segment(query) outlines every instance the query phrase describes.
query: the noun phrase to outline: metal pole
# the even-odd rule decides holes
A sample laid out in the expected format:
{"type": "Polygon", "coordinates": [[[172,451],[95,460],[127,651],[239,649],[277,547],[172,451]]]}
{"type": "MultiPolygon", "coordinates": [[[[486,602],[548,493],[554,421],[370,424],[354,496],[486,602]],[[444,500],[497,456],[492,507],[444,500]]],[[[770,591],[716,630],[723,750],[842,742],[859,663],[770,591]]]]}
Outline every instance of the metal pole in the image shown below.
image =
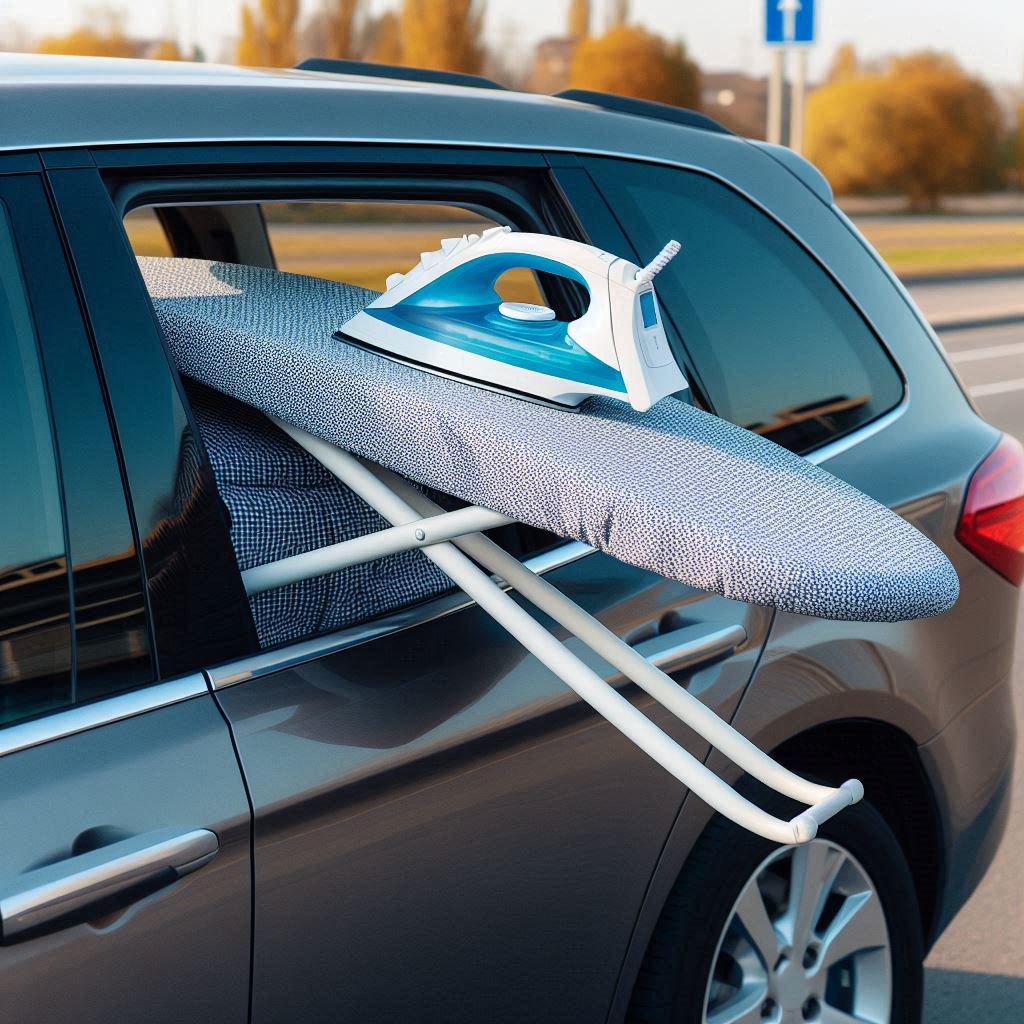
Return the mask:
{"type": "Polygon", "coordinates": [[[801,153],[804,129],[804,105],[807,68],[807,51],[805,47],[800,47],[796,55],[796,67],[794,72],[791,96],[790,131],[789,146],[795,153],[801,153]]]}
{"type": "Polygon", "coordinates": [[[772,64],[769,84],[767,114],[767,141],[771,143],[780,144],[782,140],[782,123],[783,95],[785,75],[785,52],[783,48],[778,47],[772,50],[772,64]]]}

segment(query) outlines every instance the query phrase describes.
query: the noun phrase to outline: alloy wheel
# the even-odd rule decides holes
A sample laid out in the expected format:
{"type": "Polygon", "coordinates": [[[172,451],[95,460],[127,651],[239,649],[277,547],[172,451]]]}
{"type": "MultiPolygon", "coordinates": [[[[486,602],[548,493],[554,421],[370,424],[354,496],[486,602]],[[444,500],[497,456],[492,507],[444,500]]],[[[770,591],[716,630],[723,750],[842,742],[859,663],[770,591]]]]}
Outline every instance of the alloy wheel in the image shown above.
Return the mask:
{"type": "Polygon", "coordinates": [[[880,898],[866,872],[850,852],[831,840],[817,839],[805,845],[780,848],[764,860],[748,879],[733,907],[717,946],[704,1000],[703,1024],[889,1024],[892,987],[892,959],[889,934],[880,898]]]}

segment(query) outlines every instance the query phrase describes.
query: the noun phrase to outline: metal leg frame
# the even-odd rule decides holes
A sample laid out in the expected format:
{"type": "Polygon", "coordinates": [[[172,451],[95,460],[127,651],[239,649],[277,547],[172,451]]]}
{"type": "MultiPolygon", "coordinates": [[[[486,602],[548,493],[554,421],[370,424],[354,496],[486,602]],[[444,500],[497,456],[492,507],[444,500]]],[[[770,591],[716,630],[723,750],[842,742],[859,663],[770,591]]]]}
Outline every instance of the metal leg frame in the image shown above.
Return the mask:
{"type": "Polygon", "coordinates": [[[357,460],[353,455],[276,418],[274,422],[387,520],[394,528],[246,571],[242,576],[249,594],[334,571],[397,551],[418,548],[516,639],[610,723],[714,809],[753,833],[783,844],[801,844],[813,839],[820,824],[863,797],[862,783],[850,779],[837,788],[823,787],[797,776],[772,759],[599,622],[479,531],[511,522],[508,518],[477,506],[446,513],[400,477],[357,460]],[[778,819],[747,800],[669,737],[613,687],[578,658],[516,602],[474,561],[499,577],[576,637],[752,776],[773,789],[809,806],[790,820],[778,819]]]}

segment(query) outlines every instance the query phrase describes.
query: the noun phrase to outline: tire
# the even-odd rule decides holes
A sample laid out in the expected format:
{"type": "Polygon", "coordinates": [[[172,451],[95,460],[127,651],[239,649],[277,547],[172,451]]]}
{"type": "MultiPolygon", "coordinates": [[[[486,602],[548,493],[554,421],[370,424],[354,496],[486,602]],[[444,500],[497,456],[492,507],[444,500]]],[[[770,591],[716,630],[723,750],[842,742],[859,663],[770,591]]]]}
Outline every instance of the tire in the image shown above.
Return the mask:
{"type": "MultiPolygon", "coordinates": [[[[630,1024],[704,1024],[706,1000],[727,1020],[744,993],[756,1002],[762,998],[750,984],[733,980],[743,964],[754,963],[757,973],[774,953],[754,959],[744,955],[747,932],[735,922],[725,934],[738,900],[753,876],[763,879],[757,890],[771,911],[774,874],[796,873],[792,847],[780,848],[716,814],[696,844],[665,904],[650,942],[633,993],[627,1019],[630,1024]],[[712,971],[717,963],[719,981],[709,988],[712,971]]],[[[889,952],[861,953],[821,973],[816,984],[830,986],[821,998],[843,1010],[843,1000],[866,998],[875,1002],[874,1018],[886,1024],[921,1024],[923,945],[921,923],[913,879],[901,847],[883,818],[870,804],[863,802],[844,810],[820,829],[816,850],[802,853],[816,864],[839,863],[843,852],[853,857],[839,874],[845,880],[860,867],[878,898],[882,913],[872,909],[874,925],[887,935],[889,952]],[[888,962],[888,985],[883,980],[883,963],[888,962]],[[859,995],[853,996],[863,977],[867,979],[859,995]]],[[[800,984],[810,984],[797,974],[800,950],[790,950],[790,964],[781,956],[764,984],[775,984],[779,1000],[770,999],[771,992],[742,1019],[783,1022],[819,1019],[822,1010],[812,995],[799,1008],[794,1004],[800,984]],[[783,970],[798,987],[783,981],[783,970]]],[[[789,818],[796,812],[794,805],[748,783],[742,788],[764,807],[789,818]]],[[[803,943],[804,967],[823,951],[803,943]]],[[[818,919],[827,934],[827,911],[818,919]]],[[[779,936],[778,923],[766,933],[779,936]]],[[[840,892],[829,906],[847,898],[840,892]]],[[[808,885],[807,892],[821,891],[819,886],[808,885]]],[[[853,891],[844,882],[839,888],[853,891]]],[[[828,953],[839,953],[834,944],[828,953]]]]}

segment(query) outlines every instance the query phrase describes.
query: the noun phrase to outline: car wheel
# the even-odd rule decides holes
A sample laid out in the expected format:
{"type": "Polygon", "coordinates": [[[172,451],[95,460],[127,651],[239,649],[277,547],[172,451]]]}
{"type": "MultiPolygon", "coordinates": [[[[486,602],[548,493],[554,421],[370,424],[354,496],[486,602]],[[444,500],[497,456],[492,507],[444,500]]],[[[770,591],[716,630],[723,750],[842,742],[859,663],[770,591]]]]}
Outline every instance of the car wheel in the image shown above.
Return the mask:
{"type": "Polygon", "coordinates": [[[633,994],[628,1019],[639,1024],[918,1024],[921,1015],[923,950],[920,918],[912,876],[898,841],[877,811],[865,802],[848,809],[822,827],[817,838],[805,846],[776,847],[718,816],[710,823],[688,859],[656,926],[633,994]]]}

